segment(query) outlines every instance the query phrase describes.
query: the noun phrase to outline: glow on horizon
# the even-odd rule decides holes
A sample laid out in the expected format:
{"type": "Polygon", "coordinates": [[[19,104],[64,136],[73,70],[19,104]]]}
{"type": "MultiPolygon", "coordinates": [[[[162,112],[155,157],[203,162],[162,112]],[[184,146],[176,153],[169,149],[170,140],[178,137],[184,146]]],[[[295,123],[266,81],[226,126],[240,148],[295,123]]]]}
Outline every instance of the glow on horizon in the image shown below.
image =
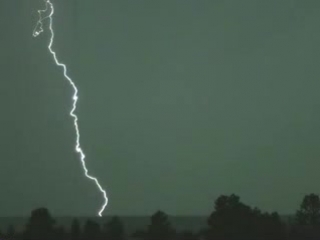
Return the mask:
{"type": "Polygon", "coordinates": [[[86,177],[91,180],[94,181],[99,190],[103,194],[104,202],[98,213],[99,216],[102,217],[102,214],[106,207],[108,203],[108,199],[106,191],[102,188],[97,178],[92,176],[88,174],[88,170],[86,166],[85,157],[86,157],[80,145],[80,135],[78,123],[78,116],[74,113],[76,109],[76,105],[78,100],[78,89],[73,81],[67,74],[67,69],[66,65],[58,61],[56,54],[57,53],[52,50],[52,46],[54,38],[54,33],[52,25],[54,11],[54,7],[50,0],[44,0],[47,7],[43,10],[38,10],[39,18],[33,31],[33,36],[36,37],[41,34],[44,30],[43,29],[43,22],[45,19],[49,19],[50,41],[48,47],[49,50],[52,55],[57,66],[62,67],[64,76],[68,81],[72,87],[74,91],[73,98],[72,96],[73,103],[72,108],[70,112],[70,116],[74,118],[74,126],[76,134],[76,141],[75,148],[76,152],[80,154],[80,160],[86,177]],[[50,13],[43,17],[42,14],[48,12],[46,11],[50,11],[50,13]]]}

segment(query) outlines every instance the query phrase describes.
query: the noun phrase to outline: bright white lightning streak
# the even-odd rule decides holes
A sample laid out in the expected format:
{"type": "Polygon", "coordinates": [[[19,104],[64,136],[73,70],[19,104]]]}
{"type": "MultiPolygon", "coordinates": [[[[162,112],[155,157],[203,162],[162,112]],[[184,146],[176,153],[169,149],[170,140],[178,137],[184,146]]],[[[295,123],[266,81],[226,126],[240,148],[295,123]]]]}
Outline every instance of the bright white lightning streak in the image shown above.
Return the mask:
{"type": "Polygon", "coordinates": [[[50,0],[44,0],[46,4],[46,8],[43,10],[38,10],[39,15],[39,19],[33,31],[33,36],[36,37],[43,32],[43,21],[48,18],[49,20],[49,29],[51,34],[50,41],[48,47],[49,50],[52,55],[57,66],[63,67],[64,78],[65,77],[71,85],[74,91],[73,100],[73,106],[70,115],[74,120],[74,125],[76,133],[76,143],[75,148],[76,152],[80,154],[80,158],[84,172],[86,177],[95,182],[96,185],[100,191],[103,195],[104,200],[105,200],[103,205],[97,214],[101,217],[104,210],[108,203],[108,200],[106,192],[99,183],[98,179],[88,174],[88,170],[86,166],[85,159],[85,155],[80,145],[80,136],[78,122],[78,116],[74,113],[76,109],[76,105],[78,100],[78,90],[75,84],[72,80],[67,74],[67,69],[66,65],[58,61],[56,54],[57,53],[52,50],[52,46],[54,38],[54,33],[52,25],[52,21],[53,21],[52,17],[54,13],[54,7],[50,0]],[[47,12],[50,7],[50,11],[49,15],[43,16],[42,15],[47,12]]]}

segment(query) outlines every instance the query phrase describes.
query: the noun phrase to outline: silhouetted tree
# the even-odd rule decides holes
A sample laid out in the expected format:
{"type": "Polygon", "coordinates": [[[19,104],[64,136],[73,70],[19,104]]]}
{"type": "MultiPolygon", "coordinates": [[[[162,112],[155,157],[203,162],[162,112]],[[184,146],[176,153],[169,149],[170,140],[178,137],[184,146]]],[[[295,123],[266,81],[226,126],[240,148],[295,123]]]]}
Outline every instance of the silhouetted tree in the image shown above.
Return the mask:
{"type": "Polygon", "coordinates": [[[123,224],[120,219],[119,217],[115,216],[112,219],[103,226],[103,234],[105,239],[110,240],[124,240],[125,238],[125,233],[123,224]]]}
{"type": "Polygon", "coordinates": [[[55,220],[52,218],[47,208],[39,208],[39,209],[33,210],[30,217],[25,230],[24,235],[24,239],[29,240],[49,240],[53,239],[54,231],[55,220]]]}
{"type": "Polygon", "coordinates": [[[75,218],[72,222],[71,226],[71,230],[70,235],[71,240],[80,240],[81,236],[81,229],[79,221],[76,219],[75,218]]]}
{"type": "Polygon", "coordinates": [[[320,200],[318,195],[311,193],[313,194],[306,195],[303,200],[300,206],[300,208],[296,213],[296,219],[299,225],[305,225],[314,226],[319,225],[320,221],[320,200]]]}
{"type": "Polygon", "coordinates": [[[101,239],[101,234],[100,225],[94,221],[90,220],[87,220],[84,226],[83,233],[83,240],[97,240],[101,239]]]}
{"type": "Polygon", "coordinates": [[[240,202],[240,198],[233,194],[229,196],[220,196],[215,202],[215,209],[208,219],[209,228],[205,233],[207,240],[240,240],[244,239],[249,240],[258,239],[260,240],[265,239],[274,240],[282,239],[285,235],[283,226],[277,213],[270,214],[266,213],[262,214],[260,210],[256,208],[252,209],[252,208],[240,202]]]}
{"type": "Polygon", "coordinates": [[[148,226],[147,231],[143,231],[139,230],[134,233],[132,237],[139,238],[146,240],[169,240],[174,239],[175,235],[175,230],[172,228],[167,215],[163,212],[161,211],[157,211],[156,213],[151,216],[151,222],[148,226]]]}
{"type": "Polygon", "coordinates": [[[215,210],[210,216],[208,220],[208,224],[210,228],[209,234],[208,239],[212,239],[227,240],[236,239],[239,237],[245,237],[251,239],[251,237],[249,233],[253,234],[252,230],[253,220],[251,213],[250,208],[240,202],[240,198],[237,196],[232,194],[231,196],[220,196],[215,202],[215,210]]]}
{"type": "Polygon", "coordinates": [[[151,216],[151,223],[148,227],[147,234],[148,232],[148,240],[156,240],[160,239],[163,240],[168,240],[173,238],[175,234],[175,232],[173,228],[172,228],[168,218],[167,214],[161,211],[157,211],[154,215],[151,216]]]}
{"type": "Polygon", "coordinates": [[[286,230],[285,225],[281,220],[279,214],[276,212],[274,212],[270,214],[268,213],[264,213],[256,216],[259,218],[257,219],[259,227],[258,229],[259,229],[258,233],[260,239],[271,240],[282,240],[286,239],[286,230]]]}
{"type": "Polygon", "coordinates": [[[291,228],[291,235],[293,239],[306,239],[311,240],[316,239],[320,239],[320,200],[318,195],[311,193],[311,194],[304,196],[303,200],[298,211],[296,212],[295,219],[295,224],[291,228]]]}

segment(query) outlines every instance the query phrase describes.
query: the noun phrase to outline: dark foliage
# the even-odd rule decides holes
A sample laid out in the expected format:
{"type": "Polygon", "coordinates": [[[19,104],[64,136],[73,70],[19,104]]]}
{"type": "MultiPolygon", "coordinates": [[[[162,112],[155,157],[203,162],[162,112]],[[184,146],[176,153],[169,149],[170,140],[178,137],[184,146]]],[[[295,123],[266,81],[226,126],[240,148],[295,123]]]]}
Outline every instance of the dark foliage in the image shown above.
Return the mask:
{"type": "Polygon", "coordinates": [[[176,232],[171,225],[168,215],[162,211],[158,211],[150,217],[150,223],[145,230],[138,230],[130,237],[126,237],[124,226],[120,218],[115,216],[109,221],[101,225],[92,220],[87,220],[82,227],[78,220],[74,219],[69,230],[61,226],[56,226],[56,222],[46,208],[40,208],[33,210],[23,232],[16,232],[14,226],[10,225],[4,232],[0,231],[0,239],[33,240],[127,240],[131,239],[144,240],[248,240],[320,240],[320,199],[318,195],[314,194],[309,194],[304,197],[300,206],[296,213],[294,221],[289,223],[284,223],[276,212],[270,213],[262,212],[257,208],[253,208],[241,202],[239,196],[233,194],[229,196],[221,195],[214,203],[214,210],[209,216],[207,220],[208,227],[196,233],[190,231],[176,232]]]}
{"type": "Polygon", "coordinates": [[[145,240],[171,240],[175,238],[175,232],[170,223],[168,217],[165,213],[161,211],[157,211],[154,215],[151,216],[151,222],[148,226],[147,230],[144,231],[142,230],[137,231],[133,236],[136,238],[139,238],[145,240]]]}
{"type": "Polygon", "coordinates": [[[30,217],[25,230],[24,237],[25,240],[53,240],[54,238],[54,229],[55,221],[51,216],[49,212],[46,208],[38,208],[40,209],[33,210],[30,217]]]}
{"type": "Polygon", "coordinates": [[[111,221],[104,225],[103,232],[104,239],[117,240],[125,240],[125,234],[124,227],[119,217],[115,216],[110,220],[111,221]]]}
{"type": "Polygon", "coordinates": [[[318,195],[314,194],[310,194],[305,196],[301,204],[299,209],[296,214],[296,219],[298,224],[306,226],[319,226],[320,222],[320,200],[318,195]]]}
{"type": "Polygon", "coordinates": [[[102,233],[101,235],[100,225],[97,223],[91,220],[87,220],[87,221],[84,226],[83,235],[83,236],[82,240],[97,240],[101,239],[102,233]]]}
{"type": "Polygon", "coordinates": [[[320,200],[318,195],[312,193],[304,197],[299,209],[296,213],[295,218],[295,222],[292,227],[291,233],[292,239],[301,239],[316,240],[320,239],[320,200]]]}
{"type": "Polygon", "coordinates": [[[251,240],[257,239],[262,240],[266,239],[273,240],[279,240],[284,238],[285,234],[283,225],[277,213],[267,214],[269,213],[263,213],[257,208],[252,209],[252,208],[240,202],[240,198],[233,194],[229,196],[220,196],[215,202],[214,211],[208,219],[209,228],[205,233],[205,238],[208,240],[220,239],[218,240],[240,240],[244,239],[251,240]]]}

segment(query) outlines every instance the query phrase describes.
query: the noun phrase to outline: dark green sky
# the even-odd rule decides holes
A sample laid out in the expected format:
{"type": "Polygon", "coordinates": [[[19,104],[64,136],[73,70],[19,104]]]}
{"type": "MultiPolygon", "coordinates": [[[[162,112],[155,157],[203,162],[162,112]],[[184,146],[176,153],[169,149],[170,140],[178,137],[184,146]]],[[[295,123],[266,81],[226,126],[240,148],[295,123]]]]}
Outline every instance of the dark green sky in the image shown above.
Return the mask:
{"type": "MultiPolygon", "coordinates": [[[[70,75],[81,91],[78,109],[82,145],[87,156],[87,163],[91,174],[96,175],[107,190],[110,200],[105,214],[151,214],[159,208],[171,214],[209,214],[213,207],[213,201],[221,194],[237,193],[246,203],[264,210],[290,214],[296,210],[304,194],[319,191],[320,147],[320,80],[320,31],[320,2],[316,0],[251,0],[207,1],[175,0],[155,1],[93,0],[87,1],[55,0],[54,28],[56,33],[55,49],[61,61],[67,63],[70,75]]],[[[78,159],[73,149],[75,134],[69,114],[72,90],[63,76],[61,68],[57,68],[47,50],[48,33],[33,39],[32,32],[37,16],[37,9],[43,8],[42,0],[0,0],[0,87],[1,127],[0,148],[1,157],[0,172],[1,193],[0,216],[28,214],[35,207],[46,206],[56,215],[94,215],[102,203],[102,198],[93,183],[85,179],[78,159]]]]}

